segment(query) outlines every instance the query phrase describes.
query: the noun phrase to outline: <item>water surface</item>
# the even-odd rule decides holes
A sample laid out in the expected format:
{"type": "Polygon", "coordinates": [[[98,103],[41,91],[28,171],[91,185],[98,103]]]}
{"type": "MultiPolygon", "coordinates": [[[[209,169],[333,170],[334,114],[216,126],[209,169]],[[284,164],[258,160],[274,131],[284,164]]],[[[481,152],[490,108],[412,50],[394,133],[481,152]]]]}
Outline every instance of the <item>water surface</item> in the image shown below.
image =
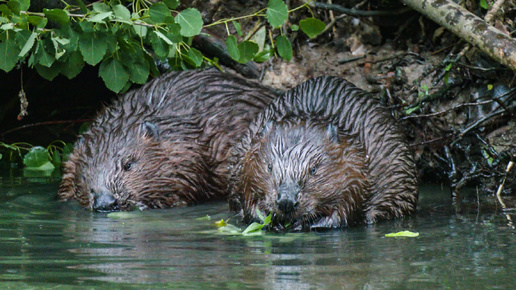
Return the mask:
{"type": "Polygon", "coordinates": [[[516,231],[506,216],[496,205],[494,198],[473,193],[460,203],[453,205],[448,192],[437,187],[424,187],[421,193],[419,213],[414,217],[368,226],[361,226],[344,230],[315,233],[267,234],[251,237],[219,235],[214,221],[230,218],[230,222],[242,226],[223,202],[212,203],[178,209],[137,211],[113,214],[89,212],[72,203],[62,203],[54,200],[58,185],[55,181],[4,177],[0,179],[0,286],[14,288],[41,287],[64,288],[75,286],[130,288],[238,288],[251,287],[275,289],[343,288],[348,289],[404,288],[512,288],[516,281],[516,231]],[[385,238],[385,233],[409,230],[421,234],[416,238],[385,238]]]}

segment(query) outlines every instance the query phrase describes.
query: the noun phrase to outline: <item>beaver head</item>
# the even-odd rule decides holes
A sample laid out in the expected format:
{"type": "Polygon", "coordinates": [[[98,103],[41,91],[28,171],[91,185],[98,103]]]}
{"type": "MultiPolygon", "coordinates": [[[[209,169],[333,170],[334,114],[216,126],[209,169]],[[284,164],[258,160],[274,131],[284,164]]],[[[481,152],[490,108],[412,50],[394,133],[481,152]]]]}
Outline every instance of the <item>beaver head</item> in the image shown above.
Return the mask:
{"type": "Polygon", "coordinates": [[[71,155],[69,161],[65,163],[63,179],[59,191],[60,197],[66,199],[75,198],[84,206],[97,211],[128,210],[134,207],[145,208],[162,208],[182,205],[189,201],[195,201],[196,194],[207,194],[207,185],[198,176],[207,176],[207,169],[200,155],[200,148],[192,148],[196,144],[182,139],[172,140],[161,139],[157,124],[149,122],[140,123],[109,125],[105,123],[93,124],[91,128],[79,138],[71,155]]]}
{"type": "Polygon", "coordinates": [[[266,124],[261,133],[257,135],[241,162],[239,177],[231,190],[241,193],[240,206],[247,221],[257,219],[257,209],[265,215],[272,214],[273,229],[280,230],[287,226],[296,230],[319,228],[343,227],[353,223],[362,218],[361,210],[368,191],[368,184],[365,177],[366,160],[364,150],[354,137],[339,131],[335,125],[319,123],[315,121],[291,118],[276,122],[271,121],[266,124]]]}

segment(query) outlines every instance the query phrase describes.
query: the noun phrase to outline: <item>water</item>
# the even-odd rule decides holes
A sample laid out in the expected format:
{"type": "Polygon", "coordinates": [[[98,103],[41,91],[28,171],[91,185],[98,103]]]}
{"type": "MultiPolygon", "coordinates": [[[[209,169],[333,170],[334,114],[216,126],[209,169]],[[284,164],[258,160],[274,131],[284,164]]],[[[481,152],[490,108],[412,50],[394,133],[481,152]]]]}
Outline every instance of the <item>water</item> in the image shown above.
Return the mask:
{"type": "Polygon", "coordinates": [[[215,221],[231,217],[230,224],[238,220],[228,211],[225,203],[214,203],[179,209],[138,211],[112,214],[88,212],[71,203],[61,203],[54,200],[58,184],[39,179],[4,178],[0,178],[0,288],[67,288],[74,286],[124,288],[230,288],[304,289],[325,288],[366,289],[397,288],[512,288],[516,280],[516,231],[491,197],[482,197],[478,206],[474,191],[459,207],[452,205],[448,193],[437,187],[426,187],[422,189],[419,212],[415,217],[364,227],[318,233],[267,234],[254,237],[220,235],[214,225],[215,221]],[[421,235],[416,238],[386,238],[384,234],[408,229],[421,235]]]}

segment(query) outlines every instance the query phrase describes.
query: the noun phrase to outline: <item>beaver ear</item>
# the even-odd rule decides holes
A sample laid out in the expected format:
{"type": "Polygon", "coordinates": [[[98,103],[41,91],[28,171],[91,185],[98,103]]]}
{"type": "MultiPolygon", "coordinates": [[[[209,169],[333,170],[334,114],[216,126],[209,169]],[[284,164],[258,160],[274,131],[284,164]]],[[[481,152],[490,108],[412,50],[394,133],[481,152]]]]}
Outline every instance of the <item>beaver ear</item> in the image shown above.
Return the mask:
{"type": "Polygon", "coordinates": [[[141,136],[144,137],[152,138],[156,140],[160,139],[159,138],[159,131],[156,125],[157,124],[155,124],[151,122],[143,122],[141,126],[141,136]]]}
{"type": "Polygon", "coordinates": [[[338,129],[335,125],[331,124],[330,123],[327,127],[327,131],[326,131],[328,139],[332,142],[337,143],[338,143],[338,129]]]}

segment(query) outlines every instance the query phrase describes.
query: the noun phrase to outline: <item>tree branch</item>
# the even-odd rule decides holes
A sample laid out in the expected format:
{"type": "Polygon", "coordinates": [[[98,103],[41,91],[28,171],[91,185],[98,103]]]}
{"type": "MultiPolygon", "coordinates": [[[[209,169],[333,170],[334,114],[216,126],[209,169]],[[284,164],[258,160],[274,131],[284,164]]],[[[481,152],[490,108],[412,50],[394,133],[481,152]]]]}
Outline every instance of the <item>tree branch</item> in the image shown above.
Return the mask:
{"type": "Polygon", "coordinates": [[[466,10],[460,6],[449,0],[401,0],[401,1],[449,30],[466,41],[477,47],[501,64],[506,66],[515,71],[516,71],[516,40],[496,29],[480,18],[466,10]]]}

